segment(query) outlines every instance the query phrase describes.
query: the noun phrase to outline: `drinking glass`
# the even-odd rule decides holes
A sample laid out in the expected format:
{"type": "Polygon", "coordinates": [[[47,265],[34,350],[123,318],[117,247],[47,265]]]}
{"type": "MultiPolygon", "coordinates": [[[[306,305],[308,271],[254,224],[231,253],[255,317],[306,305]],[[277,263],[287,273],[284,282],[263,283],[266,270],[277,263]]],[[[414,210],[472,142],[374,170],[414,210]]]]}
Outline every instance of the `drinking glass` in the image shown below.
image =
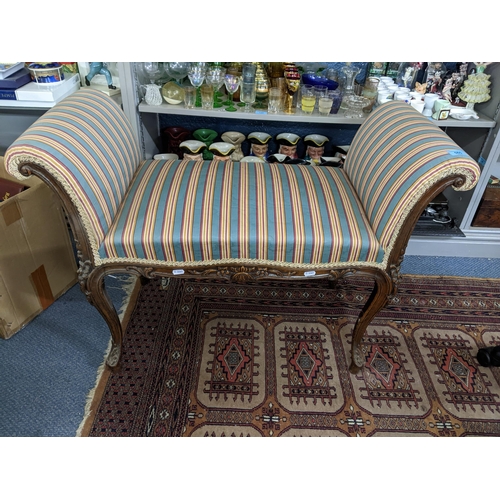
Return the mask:
{"type": "Polygon", "coordinates": [[[280,88],[274,87],[269,90],[268,113],[275,114],[280,112],[282,107],[282,89],[280,88]]]}
{"type": "Polygon", "coordinates": [[[207,83],[212,85],[214,90],[214,100],[213,107],[218,108],[222,107],[220,96],[221,96],[219,90],[224,83],[224,77],[226,72],[225,68],[218,66],[214,66],[216,67],[211,67],[207,70],[205,79],[207,83]]]}
{"type": "Polygon", "coordinates": [[[149,78],[150,79],[150,83],[154,84],[160,73],[159,63],[157,62],[143,62],[142,65],[144,71],[149,78]]]}
{"type": "Polygon", "coordinates": [[[328,92],[327,96],[332,98],[333,99],[333,103],[330,114],[337,114],[339,109],[340,108],[343,96],[342,92],[338,89],[332,91],[332,90],[328,91],[328,92]]]}
{"type": "Polygon", "coordinates": [[[333,97],[320,97],[318,101],[318,106],[319,114],[322,116],[327,116],[329,115],[333,105],[333,97]]]}
{"type": "Polygon", "coordinates": [[[202,84],[200,88],[201,91],[202,109],[206,110],[210,110],[213,109],[213,101],[214,93],[213,86],[210,84],[202,84]]]}
{"type": "Polygon", "coordinates": [[[215,93],[218,103],[222,105],[222,99],[221,99],[224,94],[220,91],[221,87],[224,86],[226,72],[226,68],[220,67],[219,69],[220,71],[218,75],[218,80],[216,86],[216,91],[215,93]]]}
{"type": "Polygon", "coordinates": [[[314,85],[314,91],[316,99],[314,111],[315,110],[316,112],[319,108],[319,99],[322,97],[327,97],[328,87],[322,85],[314,85]]]}
{"type": "Polygon", "coordinates": [[[228,100],[224,104],[229,103],[227,108],[224,108],[228,111],[232,112],[237,111],[236,107],[234,106],[233,97],[234,93],[238,90],[240,83],[240,76],[230,74],[226,74],[224,82],[226,89],[228,93],[228,100]]]}
{"type": "Polygon", "coordinates": [[[252,63],[243,63],[241,72],[240,91],[240,103],[238,103],[238,107],[244,105],[245,107],[244,112],[251,112],[251,105],[256,102],[257,95],[256,74],[257,66],[252,63]]]}
{"type": "Polygon", "coordinates": [[[301,108],[303,113],[308,115],[312,114],[315,105],[316,99],[315,93],[312,85],[303,85],[301,89],[301,108]]]}
{"type": "Polygon", "coordinates": [[[187,109],[191,109],[195,108],[196,100],[196,88],[192,86],[185,86],[184,89],[184,107],[187,109]]]}
{"type": "Polygon", "coordinates": [[[201,96],[199,92],[199,88],[203,83],[206,74],[206,70],[205,66],[202,66],[197,63],[193,63],[190,67],[188,71],[188,77],[191,83],[197,90],[196,107],[201,107],[201,96]]]}
{"type": "Polygon", "coordinates": [[[256,99],[256,89],[255,82],[250,83],[242,82],[240,90],[240,101],[246,105],[243,111],[248,113],[252,111],[251,105],[255,103],[256,99]]]}
{"type": "Polygon", "coordinates": [[[188,74],[189,66],[190,68],[190,63],[186,62],[164,62],[164,67],[169,77],[173,78],[180,86],[183,80],[188,74]]]}

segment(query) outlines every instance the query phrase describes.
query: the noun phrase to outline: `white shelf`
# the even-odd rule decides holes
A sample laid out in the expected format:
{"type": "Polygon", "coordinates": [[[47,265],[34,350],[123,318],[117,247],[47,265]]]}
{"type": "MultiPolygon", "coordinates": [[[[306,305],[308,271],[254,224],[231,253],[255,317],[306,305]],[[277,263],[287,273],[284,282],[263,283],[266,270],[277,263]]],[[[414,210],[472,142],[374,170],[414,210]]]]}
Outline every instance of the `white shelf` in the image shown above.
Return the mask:
{"type": "MultiPolygon", "coordinates": [[[[299,109],[295,114],[277,113],[279,114],[269,114],[265,111],[252,113],[246,113],[241,111],[229,112],[222,108],[210,110],[202,110],[201,108],[189,109],[185,109],[182,104],[178,105],[174,105],[163,103],[157,106],[151,105],[141,102],[138,107],[139,112],[145,113],[164,114],[170,114],[195,117],[208,117],[249,120],[278,121],[318,123],[322,123],[340,125],[360,125],[369,115],[367,113],[365,117],[357,119],[347,118],[343,116],[341,111],[337,114],[324,117],[319,115],[303,115],[299,109]]],[[[492,128],[496,125],[495,121],[480,115],[479,119],[471,119],[463,121],[450,118],[438,121],[430,118],[428,119],[440,127],[467,128],[492,128]]]]}
{"type": "Polygon", "coordinates": [[[318,115],[304,115],[298,109],[296,114],[277,113],[279,114],[268,114],[267,111],[257,110],[260,112],[248,113],[240,111],[231,112],[225,111],[224,107],[211,110],[203,110],[200,108],[190,109],[186,109],[182,105],[171,105],[166,103],[156,106],[148,105],[143,102],[139,105],[139,111],[144,113],[171,114],[187,116],[211,117],[247,120],[281,121],[338,124],[348,124],[357,125],[362,124],[365,118],[354,119],[346,118],[340,114],[323,117],[318,115]]]}

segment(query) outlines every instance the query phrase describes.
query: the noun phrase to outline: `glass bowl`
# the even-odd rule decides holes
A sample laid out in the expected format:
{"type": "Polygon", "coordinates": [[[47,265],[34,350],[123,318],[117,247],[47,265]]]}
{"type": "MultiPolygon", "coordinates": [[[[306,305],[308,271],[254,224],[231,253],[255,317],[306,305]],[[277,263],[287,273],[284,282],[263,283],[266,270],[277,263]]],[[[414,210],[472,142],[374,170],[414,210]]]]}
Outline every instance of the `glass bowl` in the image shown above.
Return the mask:
{"type": "Polygon", "coordinates": [[[184,99],[184,89],[180,85],[173,81],[171,81],[162,86],[161,92],[163,97],[167,103],[175,105],[180,104],[184,99]]]}
{"type": "Polygon", "coordinates": [[[369,105],[371,101],[367,98],[360,96],[354,95],[350,95],[345,97],[345,107],[344,116],[347,118],[363,118],[364,114],[363,108],[365,108],[369,105]]]}

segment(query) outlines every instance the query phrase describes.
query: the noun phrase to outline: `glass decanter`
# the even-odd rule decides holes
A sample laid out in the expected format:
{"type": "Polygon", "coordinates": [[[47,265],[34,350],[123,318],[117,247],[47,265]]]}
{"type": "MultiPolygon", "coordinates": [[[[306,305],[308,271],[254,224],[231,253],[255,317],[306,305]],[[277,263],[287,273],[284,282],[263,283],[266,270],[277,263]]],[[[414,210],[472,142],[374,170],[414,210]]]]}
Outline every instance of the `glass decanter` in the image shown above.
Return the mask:
{"type": "Polygon", "coordinates": [[[354,88],[355,80],[356,76],[360,73],[360,68],[351,64],[352,63],[348,63],[342,68],[342,72],[345,78],[345,82],[342,91],[343,97],[341,105],[341,109],[345,110],[347,107],[345,103],[346,99],[350,96],[355,95],[354,88]]]}

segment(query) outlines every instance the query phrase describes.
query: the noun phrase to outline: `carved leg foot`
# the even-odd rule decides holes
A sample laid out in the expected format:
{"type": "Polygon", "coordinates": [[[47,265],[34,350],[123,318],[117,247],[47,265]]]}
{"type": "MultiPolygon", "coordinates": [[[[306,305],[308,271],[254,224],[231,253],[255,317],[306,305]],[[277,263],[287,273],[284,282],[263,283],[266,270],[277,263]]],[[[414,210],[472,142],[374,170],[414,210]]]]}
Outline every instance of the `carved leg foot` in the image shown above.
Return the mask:
{"type": "Polygon", "coordinates": [[[351,358],[351,363],[349,369],[349,370],[352,374],[356,374],[359,373],[364,364],[365,361],[360,347],[358,346],[353,346],[352,349],[351,358]]]}
{"type": "Polygon", "coordinates": [[[114,371],[118,370],[121,357],[121,345],[117,345],[113,342],[109,353],[108,354],[106,361],[106,365],[114,371]]]}

